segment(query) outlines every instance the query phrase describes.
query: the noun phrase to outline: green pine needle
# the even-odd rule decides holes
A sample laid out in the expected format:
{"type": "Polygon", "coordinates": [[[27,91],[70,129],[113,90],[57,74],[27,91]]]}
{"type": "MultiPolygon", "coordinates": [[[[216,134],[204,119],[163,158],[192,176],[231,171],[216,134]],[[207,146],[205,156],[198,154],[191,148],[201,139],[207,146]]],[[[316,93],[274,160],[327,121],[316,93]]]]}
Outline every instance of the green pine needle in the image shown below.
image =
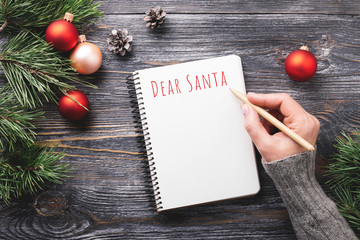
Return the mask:
{"type": "Polygon", "coordinates": [[[95,88],[97,87],[86,81],[82,80],[70,65],[70,60],[57,53],[41,38],[27,31],[22,31],[3,46],[2,52],[0,54],[0,64],[3,69],[4,74],[21,105],[32,108],[42,104],[39,94],[43,96],[46,101],[56,102],[57,98],[56,96],[58,92],[75,89],[76,88],[68,83],[70,81],[95,88]]]}
{"type": "Polygon", "coordinates": [[[10,86],[0,89],[0,147],[2,151],[0,155],[0,198],[8,205],[12,199],[28,194],[34,194],[48,183],[62,183],[71,169],[67,165],[56,162],[64,157],[64,153],[56,153],[53,148],[42,146],[35,142],[34,126],[31,121],[40,117],[42,113],[38,111],[27,111],[22,107],[33,108],[42,104],[42,100],[52,101],[56,102],[57,93],[75,89],[73,83],[96,87],[86,81],[82,80],[70,65],[70,59],[55,51],[47,44],[43,36],[45,28],[53,21],[63,18],[66,12],[74,13],[74,24],[78,29],[82,24],[93,23],[93,19],[103,16],[102,12],[98,10],[100,3],[96,3],[92,0],[0,0],[0,32],[6,30],[10,33],[18,34],[3,45],[0,54],[0,66],[10,86]]]}
{"type": "Polygon", "coordinates": [[[56,162],[64,157],[64,153],[56,153],[53,148],[49,148],[38,144],[34,144],[30,146],[20,145],[17,146],[16,151],[9,150],[7,147],[0,155],[0,198],[8,205],[13,198],[18,198],[24,195],[29,194],[33,195],[37,193],[37,191],[42,189],[48,182],[57,183],[62,183],[67,176],[67,175],[71,170],[67,164],[60,164],[56,162]]]}
{"type": "Polygon", "coordinates": [[[36,127],[30,122],[34,120],[42,117],[43,113],[39,111],[26,111],[14,98],[14,94],[10,92],[8,87],[0,88],[0,148],[2,149],[7,143],[10,150],[14,150],[14,144],[17,142],[21,142],[25,145],[30,145],[34,143],[35,137],[35,133],[32,129],[36,127]]]}
{"type": "Polygon", "coordinates": [[[63,18],[66,12],[71,12],[74,16],[73,24],[78,28],[83,24],[95,22],[92,20],[103,16],[103,12],[97,9],[100,5],[100,2],[94,4],[92,0],[2,0],[0,11],[0,24],[7,23],[5,27],[9,27],[15,30],[20,28],[33,29],[33,30],[37,29],[41,31],[53,21],[63,18]]]}
{"type": "Polygon", "coordinates": [[[335,147],[337,151],[333,156],[327,169],[327,175],[334,177],[327,182],[333,191],[336,202],[340,212],[347,220],[358,236],[360,235],[360,133],[357,129],[352,135],[348,135],[342,132],[342,137],[337,137],[335,147]]]}

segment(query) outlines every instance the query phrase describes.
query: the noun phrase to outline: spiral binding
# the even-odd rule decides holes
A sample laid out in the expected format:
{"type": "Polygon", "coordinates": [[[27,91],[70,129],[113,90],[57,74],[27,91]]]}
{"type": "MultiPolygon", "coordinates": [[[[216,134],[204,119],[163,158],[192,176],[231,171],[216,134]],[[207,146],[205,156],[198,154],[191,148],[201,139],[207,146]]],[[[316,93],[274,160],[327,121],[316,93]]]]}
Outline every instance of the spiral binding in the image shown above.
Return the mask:
{"type": "Polygon", "coordinates": [[[155,163],[154,159],[151,145],[151,141],[146,115],[145,106],[143,100],[142,92],[140,83],[140,79],[138,76],[139,72],[135,72],[134,74],[127,77],[127,81],[130,95],[130,98],[135,98],[131,102],[134,109],[133,113],[138,114],[138,120],[140,120],[142,126],[144,139],[145,143],[145,148],[148,158],[148,162],[151,180],[153,188],[154,195],[156,207],[158,211],[163,208],[161,199],[160,190],[156,169],[155,163]]]}

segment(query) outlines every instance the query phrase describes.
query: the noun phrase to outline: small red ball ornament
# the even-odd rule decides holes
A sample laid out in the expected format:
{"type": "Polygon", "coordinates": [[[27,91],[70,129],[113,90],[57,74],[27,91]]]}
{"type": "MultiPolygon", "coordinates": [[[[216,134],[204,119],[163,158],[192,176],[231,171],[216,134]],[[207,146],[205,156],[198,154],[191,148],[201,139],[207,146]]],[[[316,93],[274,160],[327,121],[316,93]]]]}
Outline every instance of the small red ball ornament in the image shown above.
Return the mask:
{"type": "Polygon", "coordinates": [[[68,51],[72,49],[76,46],[78,38],[78,32],[75,26],[71,23],[74,17],[74,15],[70,13],[66,13],[64,17],[64,19],[54,21],[48,26],[46,30],[45,35],[46,42],[52,45],[56,50],[63,51],[68,51]]]}
{"type": "Polygon", "coordinates": [[[81,74],[88,75],[93,73],[97,71],[100,67],[102,63],[102,55],[100,49],[94,44],[87,42],[86,43],[86,39],[85,35],[80,35],[79,38],[79,43],[72,52],[69,58],[70,58],[71,61],[71,65],[77,72],[81,74]]]}
{"type": "Polygon", "coordinates": [[[63,95],[59,100],[58,104],[58,108],[61,115],[66,119],[74,121],[82,119],[88,113],[89,105],[89,101],[86,95],[80,91],[78,90],[67,91],[67,95],[63,95]]]}
{"type": "Polygon", "coordinates": [[[290,55],[286,58],[285,65],[285,69],[287,74],[294,80],[302,82],[306,81],[312,78],[316,72],[317,68],[317,61],[313,54],[309,51],[308,47],[304,46],[299,49],[301,50],[296,50],[289,54],[290,55]]]}

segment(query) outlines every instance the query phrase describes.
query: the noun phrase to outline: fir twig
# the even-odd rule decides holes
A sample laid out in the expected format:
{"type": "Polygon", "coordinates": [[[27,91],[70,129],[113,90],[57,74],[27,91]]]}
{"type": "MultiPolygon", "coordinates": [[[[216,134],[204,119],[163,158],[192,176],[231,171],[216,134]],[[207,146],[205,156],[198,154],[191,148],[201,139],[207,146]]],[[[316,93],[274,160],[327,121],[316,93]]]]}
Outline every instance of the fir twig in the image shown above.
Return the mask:
{"type": "Polygon", "coordinates": [[[7,79],[14,92],[17,99],[23,106],[33,108],[42,103],[38,93],[42,95],[46,101],[51,101],[56,102],[56,93],[60,91],[64,93],[67,90],[75,89],[75,87],[66,82],[70,81],[95,88],[97,87],[86,81],[82,80],[70,65],[70,60],[53,51],[51,46],[48,45],[45,40],[27,31],[22,31],[3,46],[2,52],[0,54],[0,64],[7,79]]]}
{"type": "Polygon", "coordinates": [[[0,24],[5,23],[10,26],[15,30],[17,28],[37,29],[40,31],[54,21],[63,18],[66,12],[72,12],[74,16],[73,24],[79,29],[82,24],[93,23],[95,18],[103,17],[103,13],[98,9],[100,2],[94,4],[92,0],[50,0],[2,0],[2,8],[0,12],[0,24]]]}
{"type": "Polygon", "coordinates": [[[14,98],[14,94],[9,91],[8,87],[0,88],[0,144],[1,150],[7,143],[9,150],[14,150],[14,145],[16,142],[20,142],[23,144],[28,146],[34,143],[35,136],[35,132],[33,131],[34,125],[30,122],[41,117],[43,113],[39,111],[26,111],[14,98]]]}
{"type": "Polygon", "coordinates": [[[335,147],[337,151],[333,156],[329,165],[327,168],[327,175],[334,177],[327,182],[334,193],[335,200],[340,212],[347,220],[358,236],[360,235],[360,133],[357,129],[354,134],[348,135],[342,132],[342,137],[337,137],[335,147]]]}
{"type": "Polygon", "coordinates": [[[26,194],[34,195],[39,190],[43,188],[48,182],[57,183],[62,183],[67,176],[67,173],[71,170],[67,164],[60,164],[56,162],[64,157],[64,153],[56,153],[53,148],[49,148],[45,146],[41,146],[38,144],[34,144],[30,146],[18,145],[15,152],[7,148],[1,153],[0,168],[0,198],[7,204],[9,204],[11,199],[20,197],[26,194]]]}

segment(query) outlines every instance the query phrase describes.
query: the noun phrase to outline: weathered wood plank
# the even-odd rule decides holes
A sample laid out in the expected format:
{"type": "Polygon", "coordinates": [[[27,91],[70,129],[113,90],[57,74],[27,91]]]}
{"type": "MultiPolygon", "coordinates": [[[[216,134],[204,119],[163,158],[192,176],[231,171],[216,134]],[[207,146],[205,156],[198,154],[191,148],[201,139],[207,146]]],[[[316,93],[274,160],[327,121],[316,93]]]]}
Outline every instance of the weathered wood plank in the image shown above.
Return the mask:
{"type": "MultiPolygon", "coordinates": [[[[210,14],[170,14],[164,26],[154,31],[145,28],[141,14],[116,15],[107,14],[101,23],[87,35],[88,41],[98,44],[103,54],[103,65],[93,81],[100,89],[79,88],[87,93],[91,103],[91,111],[88,117],[77,123],[71,123],[61,118],[55,104],[46,104],[44,108],[47,113],[45,119],[38,122],[39,140],[58,146],[69,156],[63,160],[74,168],[73,176],[65,184],[52,186],[49,196],[41,195],[26,198],[9,206],[0,203],[0,239],[170,239],[236,239],[240,238],[257,239],[295,239],[289,218],[279,195],[270,179],[259,164],[259,171],[262,191],[254,197],[183,209],[161,214],[156,214],[146,163],[141,135],[141,126],[134,121],[126,80],[129,73],[138,69],[229,54],[237,54],[242,57],[247,90],[265,93],[276,92],[288,92],[321,121],[322,125],[318,143],[317,175],[322,185],[325,180],[322,176],[324,161],[332,152],[333,137],[342,130],[351,131],[360,125],[359,110],[360,75],[359,70],[360,18],[344,15],[300,14],[228,14],[221,16],[210,14]],[[319,70],[315,77],[306,83],[296,83],[286,76],[283,65],[286,55],[303,44],[307,44],[319,60],[319,70]],[[106,50],[106,39],[112,28],[127,28],[134,37],[134,51],[126,57],[119,57],[106,50]],[[47,217],[49,210],[55,209],[58,215],[47,217]],[[42,203],[33,207],[35,200],[42,203]],[[52,196],[56,201],[50,201],[52,196]]],[[[117,2],[107,1],[104,7],[108,7],[117,2]]]]}
{"type": "Polygon", "coordinates": [[[223,14],[230,13],[246,14],[271,13],[290,14],[294,13],[319,14],[353,14],[358,15],[360,11],[359,3],[356,1],[345,0],[340,2],[336,1],[316,0],[318,1],[288,1],[284,0],[278,1],[274,0],[268,1],[255,0],[251,1],[243,1],[231,0],[227,1],[217,0],[210,1],[202,0],[193,1],[189,0],[183,1],[175,1],[159,0],[150,2],[145,0],[132,0],[124,2],[125,1],[111,0],[104,0],[101,8],[108,14],[124,14],[135,13],[142,14],[150,8],[150,7],[159,5],[163,7],[166,12],[173,13],[204,14],[211,13],[223,14]]]}
{"type": "MultiPolygon", "coordinates": [[[[315,90],[320,94],[325,93],[323,97],[331,98],[344,96],[344,92],[354,95],[359,91],[358,55],[359,51],[359,20],[352,17],[343,16],[299,15],[288,16],[278,15],[253,15],[249,16],[227,15],[220,20],[215,15],[197,15],[193,16],[183,15],[169,16],[169,20],[163,28],[154,31],[144,28],[142,22],[129,15],[124,17],[119,25],[114,23],[117,16],[108,16],[104,20],[104,24],[96,32],[97,36],[106,36],[111,29],[126,27],[135,38],[134,51],[128,58],[122,59],[119,64],[116,56],[110,56],[102,70],[107,70],[106,66],[112,67],[112,63],[116,63],[119,70],[131,71],[168,62],[172,63],[235,53],[242,57],[245,76],[249,90],[254,91],[257,87],[259,91],[270,89],[274,91],[289,91],[302,95],[315,90]],[[283,63],[287,54],[306,43],[319,60],[318,72],[315,78],[306,83],[298,83],[288,80],[284,70],[283,63]],[[133,63],[130,67],[124,68],[127,63],[133,63]],[[211,30],[203,26],[212,26],[211,30]]],[[[105,42],[101,41],[102,49],[106,49],[105,42]]]]}

